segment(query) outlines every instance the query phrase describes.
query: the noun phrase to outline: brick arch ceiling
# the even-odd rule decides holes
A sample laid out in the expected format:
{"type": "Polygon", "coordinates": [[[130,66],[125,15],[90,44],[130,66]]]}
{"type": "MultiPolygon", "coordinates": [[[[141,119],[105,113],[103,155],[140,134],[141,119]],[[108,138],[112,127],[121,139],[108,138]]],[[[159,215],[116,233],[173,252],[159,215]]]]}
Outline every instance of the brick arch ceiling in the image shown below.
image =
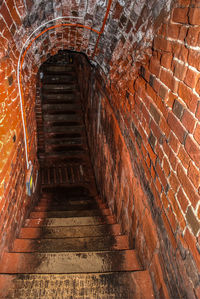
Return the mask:
{"type": "Polygon", "coordinates": [[[154,24],[159,22],[160,18],[165,12],[169,12],[172,0],[165,1],[161,0],[125,0],[127,1],[119,0],[53,0],[6,0],[0,4],[0,56],[2,73],[1,74],[3,79],[0,84],[0,90],[3,101],[1,107],[3,112],[0,120],[3,132],[0,142],[0,146],[3,152],[1,161],[2,167],[13,147],[12,137],[16,131],[20,131],[21,121],[19,99],[19,93],[17,83],[17,67],[20,53],[26,40],[31,36],[30,42],[40,33],[51,26],[61,24],[62,22],[82,25],[94,29],[90,30],[76,26],[68,26],[56,28],[48,30],[34,41],[26,53],[22,69],[22,82],[26,114],[32,107],[32,101],[35,97],[35,86],[36,74],[40,65],[46,60],[48,55],[56,54],[59,49],[72,49],[76,51],[84,52],[89,58],[94,60],[96,63],[112,82],[116,81],[120,88],[120,78],[125,77],[128,81],[134,66],[135,62],[142,58],[146,52],[151,46],[153,38],[154,24]],[[8,87],[8,78],[11,78],[13,83],[8,87]],[[8,117],[15,111],[15,118],[8,117]],[[98,41],[98,32],[103,31],[98,41]],[[94,58],[92,55],[94,51],[97,44],[94,58]],[[40,25],[49,22],[45,27],[40,25]],[[48,22],[55,19],[57,21],[48,22]]]}
{"type": "Polygon", "coordinates": [[[48,53],[54,53],[55,49],[71,49],[77,51],[83,52],[96,62],[103,70],[108,75],[111,65],[115,65],[116,60],[122,57],[130,55],[129,61],[132,65],[138,59],[142,57],[144,52],[151,44],[153,37],[153,25],[158,18],[161,12],[169,10],[171,1],[154,0],[150,1],[144,0],[137,1],[109,0],[73,0],[69,1],[63,0],[50,1],[45,0],[39,1],[24,0],[24,4],[19,1],[15,1],[17,10],[20,16],[22,24],[15,33],[14,39],[20,51],[26,39],[35,31],[32,38],[36,37],[39,33],[48,28],[55,25],[66,23],[83,26],[83,27],[68,26],[56,28],[47,31],[34,42],[27,53],[31,58],[35,65],[40,65],[48,53]],[[49,21],[49,23],[43,26],[42,25],[49,21]],[[141,44],[143,50],[141,51],[141,44]]]}

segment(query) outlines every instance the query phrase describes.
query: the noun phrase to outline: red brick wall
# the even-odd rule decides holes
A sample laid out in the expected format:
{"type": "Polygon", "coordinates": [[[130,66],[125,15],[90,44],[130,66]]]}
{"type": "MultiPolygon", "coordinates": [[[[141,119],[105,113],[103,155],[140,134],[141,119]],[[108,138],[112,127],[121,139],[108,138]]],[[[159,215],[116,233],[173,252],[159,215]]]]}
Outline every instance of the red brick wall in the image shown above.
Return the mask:
{"type": "MultiPolygon", "coordinates": [[[[83,64],[84,74],[83,87],[90,81],[93,85],[84,91],[89,97],[85,107],[93,161],[100,190],[130,238],[130,243],[134,240],[143,264],[150,269],[157,296],[177,298],[197,298],[200,292],[198,273],[200,266],[199,254],[200,244],[199,163],[200,148],[199,129],[200,108],[199,97],[199,24],[200,3],[196,0],[177,0],[173,9],[168,15],[171,1],[129,1],[113,0],[104,32],[98,46],[94,59],[98,66],[100,74],[96,72],[90,73],[90,69],[83,64]]],[[[30,204],[29,199],[25,195],[24,179],[26,175],[26,169],[18,90],[16,78],[17,63],[22,45],[35,28],[57,16],[68,16],[67,22],[86,25],[100,31],[106,12],[106,1],[90,1],[88,7],[84,1],[49,1],[40,2],[5,0],[0,6],[0,146],[1,153],[0,166],[0,207],[1,243],[0,252],[11,244],[12,239],[19,229],[30,204]]],[[[35,113],[36,77],[39,66],[50,55],[56,54],[59,49],[65,48],[86,53],[90,58],[93,53],[98,35],[90,30],[72,26],[53,29],[45,33],[34,42],[26,54],[23,69],[22,80],[31,159],[37,170],[35,113]]],[[[37,31],[33,38],[49,25],[37,31]]],[[[57,20],[53,25],[62,22],[57,20]]]]}
{"type": "Polygon", "coordinates": [[[100,191],[116,215],[124,230],[130,237],[130,243],[135,237],[135,244],[142,262],[144,266],[150,269],[156,293],[159,298],[200,298],[200,283],[199,278],[200,262],[200,164],[199,117],[200,113],[199,86],[200,75],[199,58],[199,38],[200,34],[199,19],[200,5],[198,1],[178,1],[171,12],[159,28],[154,38],[152,52],[140,63],[136,64],[133,73],[133,67],[127,64],[127,55],[113,56],[111,66],[110,77],[102,76],[96,71],[91,71],[85,62],[80,69],[84,70],[84,77],[80,77],[80,83],[85,89],[84,99],[89,140],[95,172],[100,191]],[[84,87],[91,83],[92,87],[84,87]]]}
{"type": "Polygon", "coordinates": [[[96,1],[91,1],[87,11],[84,3],[80,4],[80,8],[72,1],[69,6],[69,1],[61,5],[61,1],[46,1],[47,3],[36,1],[34,5],[32,1],[12,0],[6,0],[0,2],[0,150],[1,154],[0,163],[0,237],[1,241],[0,248],[0,257],[5,249],[11,246],[12,242],[20,228],[26,215],[37,197],[37,192],[30,198],[26,196],[25,180],[27,173],[24,146],[24,140],[17,80],[17,68],[20,52],[26,40],[31,36],[30,42],[32,44],[26,54],[22,69],[22,85],[25,119],[27,128],[28,144],[28,152],[29,158],[34,166],[34,177],[38,169],[38,163],[36,154],[37,150],[35,107],[36,89],[36,76],[40,65],[46,60],[48,56],[56,54],[58,50],[65,48],[80,51],[84,51],[90,56],[94,49],[94,39],[97,35],[89,30],[71,26],[56,28],[46,32],[32,43],[35,37],[50,26],[60,24],[62,20],[44,26],[31,35],[34,30],[42,24],[50,20],[63,15],[67,16],[64,22],[76,24],[77,22],[84,25],[91,26],[91,20],[98,21],[93,27],[99,31],[106,11],[106,6],[102,8],[100,14],[96,8],[96,1]]]}
{"type": "MultiPolygon", "coordinates": [[[[1,155],[0,162],[0,238],[1,242],[0,247],[0,258],[4,250],[10,247],[22,224],[25,217],[31,208],[34,201],[35,201],[38,189],[36,189],[35,194],[29,198],[26,194],[26,188],[25,181],[27,173],[24,146],[24,138],[22,124],[19,98],[17,82],[17,62],[19,54],[18,49],[19,46],[17,38],[22,24],[20,17],[23,18],[23,2],[18,1],[18,10],[16,9],[13,1],[4,1],[0,6],[0,151],[1,155]]],[[[34,178],[38,168],[36,156],[36,137],[35,132],[36,126],[34,110],[34,92],[29,91],[25,100],[25,109],[26,113],[27,129],[29,136],[29,157],[34,167],[34,178]]]]}

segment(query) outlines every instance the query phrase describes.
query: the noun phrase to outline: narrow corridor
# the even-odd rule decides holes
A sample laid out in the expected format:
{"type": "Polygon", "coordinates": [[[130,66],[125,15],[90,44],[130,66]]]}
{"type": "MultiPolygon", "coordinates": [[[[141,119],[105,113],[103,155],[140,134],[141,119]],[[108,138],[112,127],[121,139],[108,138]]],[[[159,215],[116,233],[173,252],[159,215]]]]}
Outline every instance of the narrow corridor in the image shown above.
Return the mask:
{"type": "Polygon", "coordinates": [[[122,234],[120,226],[116,221],[110,210],[97,193],[88,147],[78,84],[72,58],[65,51],[47,60],[40,70],[41,88],[41,101],[36,102],[36,113],[38,133],[38,155],[40,163],[41,191],[41,196],[33,210],[25,221],[19,235],[10,251],[5,253],[0,268],[0,298],[32,299],[81,298],[117,299],[124,298],[147,299],[154,298],[152,285],[149,273],[143,269],[137,257],[136,251],[129,246],[128,237],[122,234]]]}

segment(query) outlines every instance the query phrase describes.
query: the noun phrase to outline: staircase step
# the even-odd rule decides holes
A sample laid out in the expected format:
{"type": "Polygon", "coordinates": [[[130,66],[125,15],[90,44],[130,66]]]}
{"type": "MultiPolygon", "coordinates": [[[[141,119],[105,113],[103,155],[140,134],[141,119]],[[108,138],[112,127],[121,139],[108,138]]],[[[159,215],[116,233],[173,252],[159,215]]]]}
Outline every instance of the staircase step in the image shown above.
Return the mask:
{"type": "Polygon", "coordinates": [[[31,212],[29,218],[33,219],[42,218],[60,218],[77,217],[96,216],[107,216],[111,215],[111,213],[109,209],[99,210],[99,209],[97,210],[87,210],[61,211],[57,211],[39,212],[31,212]]]}
{"type": "Polygon", "coordinates": [[[57,158],[57,160],[64,159],[69,159],[69,161],[73,158],[87,158],[83,156],[84,152],[85,151],[79,151],[73,152],[75,151],[68,151],[70,152],[65,151],[66,152],[54,152],[46,153],[48,152],[43,153],[39,153],[39,159],[48,160],[55,160],[55,162],[57,158]]]}
{"type": "Polygon", "coordinates": [[[73,153],[77,152],[81,152],[85,151],[85,148],[81,145],[55,145],[51,144],[53,145],[49,145],[45,147],[45,152],[52,153],[69,152],[73,152],[73,153]]]}
{"type": "Polygon", "coordinates": [[[42,212],[59,211],[70,211],[72,214],[72,211],[78,211],[91,210],[95,209],[99,207],[101,209],[106,209],[106,205],[104,204],[98,206],[96,203],[90,203],[80,204],[80,205],[75,202],[73,202],[73,204],[54,205],[50,203],[40,203],[34,208],[34,212],[42,212]]]}
{"type": "Polygon", "coordinates": [[[42,103],[44,103],[47,99],[51,104],[51,100],[57,100],[59,103],[59,100],[62,100],[68,102],[69,100],[73,101],[71,100],[79,101],[80,103],[80,96],[78,92],[76,91],[71,91],[71,92],[63,94],[57,94],[43,93],[42,98],[42,103]]]}
{"type": "Polygon", "coordinates": [[[45,140],[46,144],[64,144],[68,145],[67,144],[71,145],[74,144],[74,145],[76,144],[77,145],[86,144],[86,142],[85,138],[72,138],[74,139],[68,138],[63,138],[57,139],[59,138],[55,139],[57,138],[53,138],[45,140]]]}
{"type": "Polygon", "coordinates": [[[44,115],[43,118],[45,122],[60,122],[58,121],[74,122],[78,123],[82,122],[82,117],[80,115],[76,115],[72,114],[72,115],[61,114],[57,115],[52,115],[52,114],[50,115],[44,115]]]}
{"type": "Polygon", "coordinates": [[[74,238],[50,239],[42,239],[42,235],[40,239],[15,239],[13,247],[11,252],[19,252],[23,253],[28,252],[66,252],[64,251],[71,252],[80,252],[85,251],[83,252],[93,251],[116,250],[125,250],[129,249],[128,238],[124,234],[120,236],[102,236],[96,237],[74,238]]]}
{"type": "Polygon", "coordinates": [[[84,134],[82,137],[80,133],[81,132],[66,132],[68,133],[64,132],[65,133],[61,132],[55,132],[57,133],[53,132],[46,132],[45,135],[47,137],[50,139],[57,139],[59,141],[60,138],[71,138],[71,140],[73,140],[79,138],[84,138],[84,134]]]}
{"type": "Polygon", "coordinates": [[[44,92],[46,92],[50,93],[51,91],[59,93],[59,91],[64,92],[64,90],[68,90],[75,89],[77,88],[77,84],[76,84],[72,82],[71,82],[67,84],[48,84],[44,83],[42,89],[43,87],[44,92]]]}
{"type": "Polygon", "coordinates": [[[53,131],[54,128],[56,128],[56,130],[60,127],[70,127],[75,128],[77,127],[82,128],[83,126],[83,122],[77,121],[61,120],[57,120],[59,121],[47,121],[46,124],[47,126],[51,126],[53,131]]]}
{"type": "Polygon", "coordinates": [[[44,194],[40,200],[39,203],[44,204],[52,204],[52,206],[56,206],[61,204],[72,205],[90,204],[94,203],[92,204],[102,203],[102,201],[97,201],[92,198],[93,197],[87,196],[83,196],[68,194],[62,194],[61,196],[57,196],[57,194],[51,193],[53,194],[49,194],[45,195],[47,196],[46,198],[44,194]]]}
{"type": "Polygon", "coordinates": [[[70,121],[69,119],[65,120],[67,119],[58,119],[54,120],[47,120],[46,123],[47,126],[57,127],[62,126],[73,126],[71,127],[83,126],[83,122],[78,120],[76,121],[70,121]]]}
{"type": "Polygon", "coordinates": [[[60,104],[48,103],[50,104],[44,104],[43,103],[42,108],[45,114],[46,109],[47,110],[55,110],[59,111],[60,109],[60,111],[67,110],[73,110],[71,111],[81,110],[81,107],[79,105],[75,104],[70,104],[66,103],[60,104]]]}
{"type": "MultiPolygon", "coordinates": [[[[53,155],[55,156],[50,156],[44,157],[46,156],[41,156],[40,160],[40,164],[43,166],[45,166],[49,164],[50,163],[57,163],[55,162],[62,163],[71,163],[69,162],[76,163],[84,163],[88,161],[89,163],[89,158],[85,155],[78,156],[60,155],[59,156],[53,155]]],[[[78,181],[77,183],[79,183],[78,181]]]]}
{"type": "Polygon", "coordinates": [[[63,133],[63,132],[67,133],[72,133],[70,134],[74,133],[74,134],[78,133],[80,134],[84,132],[84,128],[83,125],[77,126],[76,127],[72,126],[64,125],[66,126],[62,126],[46,127],[44,129],[44,135],[47,131],[47,133],[60,133],[58,132],[63,133]]]}
{"type": "Polygon", "coordinates": [[[74,69],[75,68],[71,65],[63,65],[65,66],[59,65],[60,66],[56,65],[51,65],[47,66],[45,71],[46,71],[47,74],[49,72],[58,74],[59,73],[72,72],[74,69]]]}
{"type": "Polygon", "coordinates": [[[56,84],[70,83],[72,81],[76,81],[76,78],[73,73],[69,74],[63,75],[58,75],[56,76],[55,74],[51,74],[44,76],[43,81],[43,83],[58,83],[56,84]]]}
{"type": "Polygon", "coordinates": [[[40,253],[5,253],[3,257],[4,262],[0,264],[0,273],[11,273],[9,274],[20,273],[28,274],[35,273],[47,274],[51,273],[53,274],[64,273],[103,273],[107,272],[124,271],[136,271],[143,270],[137,258],[135,250],[121,250],[123,251],[83,252],[40,253]]]}
{"type": "Polygon", "coordinates": [[[48,218],[44,219],[40,218],[36,219],[29,219],[29,218],[25,220],[25,224],[24,227],[40,227],[49,226],[53,227],[58,226],[72,226],[91,225],[110,224],[115,224],[116,222],[114,217],[112,216],[98,216],[94,217],[90,216],[92,217],[85,217],[65,218],[48,218]]]}
{"type": "Polygon", "coordinates": [[[18,299],[56,299],[54,298],[92,299],[154,299],[154,295],[150,276],[148,271],[140,271],[136,272],[124,272],[85,274],[31,274],[9,275],[0,275],[0,292],[1,298],[18,299]],[[6,286],[6,289],[2,288],[6,286]]]}
{"type": "Polygon", "coordinates": [[[38,155],[40,164],[41,188],[41,195],[37,204],[25,221],[24,225],[9,252],[4,253],[0,267],[0,298],[19,299],[62,299],[67,298],[72,299],[149,299],[154,298],[149,272],[143,270],[137,257],[136,251],[130,248],[128,236],[124,235],[107,205],[101,201],[97,192],[87,144],[87,137],[84,122],[82,100],[82,94],[79,90],[75,64],[68,64],[74,61],[72,56],[77,54],[70,54],[64,51],[60,51],[55,57],[50,57],[40,70],[41,85],[41,91],[37,90],[37,97],[42,91],[41,98],[37,102],[36,108],[38,141],[38,155]]]}
{"type": "MultiPolygon", "coordinates": [[[[77,108],[79,108],[81,104],[80,105],[80,100],[76,98],[69,100],[61,98],[63,99],[53,99],[43,98],[42,105],[48,104],[51,105],[55,105],[59,104],[60,105],[66,104],[70,105],[68,104],[75,105],[73,104],[77,105],[77,108]]],[[[43,112],[43,118],[48,112],[49,111],[44,111],[46,112],[43,112]]],[[[69,113],[64,113],[67,114],[69,115],[69,113]]]]}
{"type": "Polygon", "coordinates": [[[22,228],[19,235],[19,238],[24,238],[37,239],[41,237],[41,235],[44,239],[49,238],[70,238],[74,237],[75,238],[100,236],[111,235],[116,236],[114,235],[119,235],[121,234],[120,225],[118,224],[109,225],[107,224],[103,224],[101,225],[82,226],[54,227],[44,227],[26,228],[22,228]]]}
{"type": "Polygon", "coordinates": [[[50,144],[46,144],[46,141],[45,144],[45,150],[41,152],[49,152],[53,153],[57,152],[58,153],[63,152],[67,152],[71,151],[75,152],[80,151],[78,152],[86,151],[86,144],[85,146],[82,144],[52,144],[54,143],[50,144]]]}

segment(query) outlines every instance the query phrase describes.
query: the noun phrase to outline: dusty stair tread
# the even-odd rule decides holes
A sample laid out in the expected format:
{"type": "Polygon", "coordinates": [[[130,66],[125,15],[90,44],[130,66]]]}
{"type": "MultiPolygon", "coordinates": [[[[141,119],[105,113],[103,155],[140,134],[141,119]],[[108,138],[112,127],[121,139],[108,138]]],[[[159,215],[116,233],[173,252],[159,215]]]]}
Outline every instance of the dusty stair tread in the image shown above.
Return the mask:
{"type": "MultiPolygon", "coordinates": [[[[50,99],[43,97],[42,104],[49,104],[53,105],[62,104],[60,105],[67,104],[76,104],[78,108],[81,104],[80,105],[80,100],[73,98],[75,99],[64,99],[64,95],[61,99],[50,99]]],[[[64,114],[69,116],[72,115],[77,116],[75,115],[79,116],[83,114],[81,112],[79,109],[79,114],[77,110],[77,109],[76,109],[73,114],[73,110],[72,109],[72,113],[68,113],[67,109],[65,113],[65,111],[60,111],[60,114],[64,114]],[[77,111],[77,114],[76,112],[77,111]],[[62,112],[64,113],[61,113],[62,112]]],[[[48,110],[47,110],[43,113],[43,117],[47,115],[49,115],[53,114],[54,116],[54,113],[51,113],[49,114],[48,110]]]]}
{"type": "Polygon", "coordinates": [[[71,76],[66,74],[64,75],[57,75],[59,76],[51,75],[45,76],[43,80],[42,81],[43,84],[66,84],[77,83],[75,76],[71,76]]]}
{"type": "Polygon", "coordinates": [[[83,226],[63,227],[34,227],[36,228],[28,227],[22,227],[19,236],[19,238],[29,238],[36,239],[41,237],[41,234],[44,239],[47,238],[72,238],[87,237],[111,235],[121,235],[121,231],[120,226],[119,224],[104,224],[100,225],[83,226]]]}
{"type": "Polygon", "coordinates": [[[25,220],[24,227],[33,227],[52,226],[50,227],[57,226],[73,226],[90,225],[109,224],[115,224],[116,222],[115,217],[113,216],[98,216],[92,217],[85,217],[65,218],[48,218],[44,219],[40,218],[36,219],[29,219],[29,218],[25,220]]]}
{"type": "Polygon", "coordinates": [[[84,131],[84,126],[82,125],[74,126],[68,125],[70,126],[65,125],[61,127],[60,126],[50,127],[46,127],[44,130],[44,135],[47,131],[47,133],[57,133],[61,132],[70,133],[80,133],[84,131]]]}
{"type": "Polygon", "coordinates": [[[46,124],[45,125],[54,127],[59,126],[69,126],[73,127],[80,126],[78,127],[83,126],[83,121],[76,120],[72,120],[72,121],[68,119],[60,120],[61,119],[56,119],[54,120],[46,120],[46,124]]]}
{"type": "Polygon", "coordinates": [[[47,145],[52,144],[71,144],[84,145],[82,144],[86,145],[86,140],[84,138],[76,137],[72,139],[70,138],[65,137],[67,138],[61,138],[59,139],[53,138],[45,140],[45,142],[47,145]]]}
{"type": "MultiPolygon", "coordinates": [[[[97,200],[90,195],[84,195],[74,193],[71,194],[66,192],[66,195],[63,191],[63,194],[60,195],[60,194],[57,195],[54,191],[53,187],[51,192],[50,187],[49,189],[49,193],[45,193],[43,190],[43,193],[39,202],[49,202],[53,201],[55,203],[60,203],[63,201],[67,203],[72,202],[79,202],[83,203],[88,202],[97,202],[97,200]]],[[[64,165],[64,167],[67,167],[69,165],[64,165]]],[[[98,202],[102,202],[100,199],[98,202]]]]}
{"type": "Polygon", "coordinates": [[[65,298],[82,299],[98,299],[102,298],[109,299],[155,299],[151,279],[148,271],[139,271],[137,272],[121,272],[94,274],[31,274],[9,275],[0,275],[0,292],[1,298],[18,299],[61,299],[65,298]]]}
{"type": "Polygon", "coordinates": [[[61,72],[61,73],[65,72],[69,72],[74,71],[74,67],[71,65],[60,65],[54,64],[56,65],[52,65],[46,66],[45,73],[47,74],[49,72],[53,73],[56,72],[54,73],[59,72],[57,73],[61,72]]]}
{"type": "Polygon", "coordinates": [[[48,253],[5,253],[3,257],[4,262],[0,264],[0,273],[22,273],[26,274],[37,273],[47,273],[45,274],[54,273],[66,273],[91,273],[125,271],[136,271],[143,270],[138,260],[135,250],[120,250],[118,251],[108,251],[86,252],[70,252],[48,253]]]}
{"type": "Polygon", "coordinates": [[[49,92],[50,94],[51,90],[56,90],[59,94],[60,89],[61,91],[65,90],[74,89],[72,88],[77,88],[77,84],[74,82],[70,82],[67,84],[55,83],[47,84],[49,83],[44,83],[42,87],[45,92],[46,89],[48,93],[49,92]]]}
{"type": "Polygon", "coordinates": [[[55,93],[53,94],[43,93],[42,97],[42,104],[44,103],[43,101],[50,100],[59,100],[57,101],[61,100],[65,101],[72,100],[77,100],[74,102],[78,101],[80,104],[80,96],[78,91],[74,91],[74,90],[68,93],[62,94],[55,94],[55,93]]]}
{"type": "MultiPolygon", "coordinates": [[[[72,104],[68,104],[67,102],[63,104],[55,104],[51,103],[45,104],[42,105],[42,108],[45,114],[46,109],[47,110],[52,110],[50,109],[57,110],[61,110],[61,111],[69,109],[68,110],[76,111],[77,110],[81,110],[81,106],[76,104],[77,103],[72,104]]],[[[63,94],[62,96],[64,96],[63,94]]]]}
{"type": "MultiPolygon", "coordinates": [[[[84,148],[88,147],[87,146],[86,142],[83,140],[71,140],[71,141],[68,139],[61,139],[59,140],[51,138],[52,139],[46,139],[44,142],[45,149],[48,148],[52,148],[50,147],[55,148],[61,146],[65,146],[67,147],[72,146],[76,146],[84,148]]],[[[61,165],[60,167],[62,167],[61,165]]]]}
{"type": "Polygon", "coordinates": [[[56,76],[55,74],[49,74],[45,76],[44,77],[42,81],[44,83],[67,83],[73,81],[77,81],[75,76],[72,72],[71,74],[60,75],[56,76]]]}
{"type": "MultiPolygon", "coordinates": [[[[96,208],[99,206],[95,203],[91,203],[79,204],[75,202],[72,204],[61,204],[53,205],[46,203],[41,203],[36,206],[35,205],[34,211],[37,212],[42,212],[59,211],[72,211],[76,210],[78,211],[87,210],[91,210],[96,208]]],[[[107,205],[103,204],[101,206],[102,209],[105,209],[107,205]]]]}
{"type": "MultiPolygon", "coordinates": [[[[59,136],[61,136],[63,138],[62,136],[64,136],[68,139],[69,138],[71,138],[72,141],[76,139],[81,137],[84,141],[86,144],[86,140],[85,137],[86,139],[85,133],[84,131],[80,132],[77,130],[71,130],[71,127],[70,129],[66,131],[68,132],[44,132],[44,140],[45,142],[50,139],[59,140],[59,136]]],[[[73,163],[73,161],[69,162],[67,163],[73,163]]]]}
{"type": "Polygon", "coordinates": [[[97,216],[107,216],[111,215],[111,213],[109,209],[105,209],[101,210],[100,209],[96,209],[94,210],[87,210],[61,211],[57,211],[39,212],[31,212],[29,218],[35,219],[36,218],[64,218],[78,217],[97,216]]]}
{"type": "Polygon", "coordinates": [[[73,238],[51,239],[42,239],[43,236],[41,234],[40,239],[15,239],[11,252],[52,252],[80,252],[112,250],[125,250],[129,249],[129,245],[127,236],[123,235],[119,236],[105,236],[93,237],[77,238],[71,237],[73,238]]]}
{"type": "Polygon", "coordinates": [[[62,120],[61,121],[65,120],[69,122],[74,121],[78,121],[76,122],[80,121],[78,122],[82,121],[82,119],[81,115],[77,115],[73,114],[71,115],[67,115],[63,113],[64,114],[56,115],[44,115],[43,118],[45,121],[58,121],[62,120]]]}
{"type": "Polygon", "coordinates": [[[61,126],[57,124],[57,125],[49,127],[46,127],[44,130],[44,132],[55,132],[64,131],[62,130],[69,132],[67,131],[74,132],[82,132],[84,128],[84,125],[82,124],[76,123],[78,124],[74,125],[70,123],[65,122],[65,124],[61,125],[61,126]]]}
{"type": "MultiPolygon", "coordinates": [[[[78,157],[78,155],[76,156],[70,157],[72,156],[65,156],[65,154],[62,158],[62,156],[53,156],[51,161],[50,159],[50,156],[45,158],[46,157],[42,156],[41,157],[40,163],[43,165],[53,162],[54,163],[58,162],[59,163],[67,163],[71,161],[77,162],[78,160],[81,163],[85,162],[84,163],[88,161],[89,163],[89,158],[88,158],[84,155],[82,155],[78,157]],[[56,159],[57,157],[57,161],[56,159]]],[[[83,182],[78,182],[77,183],[81,184],[82,183],[83,185],[83,182]]],[[[70,185],[66,183],[66,186],[68,186],[70,185]]],[[[75,181],[74,184],[75,185],[76,182],[75,181]]],[[[45,188],[44,185],[43,188],[45,188]]],[[[45,186],[48,187],[50,186],[45,186]]],[[[65,187],[65,184],[64,185],[65,187]]]]}
{"type": "Polygon", "coordinates": [[[48,145],[47,147],[46,145],[45,151],[49,153],[51,152],[54,153],[54,152],[56,153],[69,152],[73,152],[86,151],[86,149],[81,145],[48,145]]]}
{"type": "Polygon", "coordinates": [[[59,299],[63,298],[84,299],[90,298],[91,299],[98,299],[102,298],[109,299],[155,299],[151,279],[148,271],[139,271],[137,272],[121,272],[94,274],[54,274],[50,275],[46,274],[31,274],[9,275],[0,275],[0,287],[2,286],[0,293],[2,299],[6,297],[10,299],[59,299]]]}
{"type": "Polygon", "coordinates": [[[56,211],[59,211],[59,207],[61,207],[60,211],[61,210],[67,211],[68,210],[75,210],[77,206],[77,210],[87,209],[88,210],[96,208],[94,207],[106,208],[106,204],[103,204],[97,203],[93,200],[74,200],[64,201],[64,200],[59,202],[47,201],[39,201],[36,207],[35,206],[35,211],[39,211],[40,207],[43,208],[51,209],[51,207],[53,212],[54,208],[56,211]]]}
{"type": "Polygon", "coordinates": [[[43,153],[39,153],[39,159],[45,160],[48,159],[58,159],[59,161],[64,159],[75,158],[75,157],[80,158],[80,156],[83,160],[84,156],[84,151],[77,151],[75,152],[71,151],[67,152],[67,151],[65,152],[52,152],[46,153],[48,152],[43,153]]]}

